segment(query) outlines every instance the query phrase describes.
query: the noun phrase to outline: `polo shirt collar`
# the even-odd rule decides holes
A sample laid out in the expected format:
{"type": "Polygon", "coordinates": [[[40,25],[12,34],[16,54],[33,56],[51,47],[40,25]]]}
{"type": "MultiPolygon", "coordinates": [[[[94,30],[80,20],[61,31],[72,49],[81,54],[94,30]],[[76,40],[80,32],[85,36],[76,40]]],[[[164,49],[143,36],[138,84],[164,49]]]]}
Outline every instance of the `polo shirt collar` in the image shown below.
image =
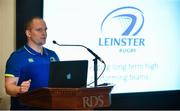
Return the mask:
{"type": "Polygon", "coordinates": [[[45,48],[43,46],[43,54],[40,53],[35,51],[35,50],[30,47],[29,46],[27,43],[25,46],[24,44],[24,49],[29,53],[33,55],[48,55],[48,54],[45,48]]]}

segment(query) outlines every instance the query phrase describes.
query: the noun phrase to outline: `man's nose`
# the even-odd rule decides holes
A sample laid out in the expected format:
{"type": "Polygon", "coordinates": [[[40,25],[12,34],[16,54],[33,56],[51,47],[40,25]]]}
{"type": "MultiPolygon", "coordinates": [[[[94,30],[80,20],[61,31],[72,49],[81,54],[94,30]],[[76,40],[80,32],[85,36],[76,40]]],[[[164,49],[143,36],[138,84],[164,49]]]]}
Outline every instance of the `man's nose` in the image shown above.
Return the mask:
{"type": "Polygon", "coordinates": [[[42,34],[45,35],[47,35],[47,31],[46,30],[42,30],[42,34]]]}

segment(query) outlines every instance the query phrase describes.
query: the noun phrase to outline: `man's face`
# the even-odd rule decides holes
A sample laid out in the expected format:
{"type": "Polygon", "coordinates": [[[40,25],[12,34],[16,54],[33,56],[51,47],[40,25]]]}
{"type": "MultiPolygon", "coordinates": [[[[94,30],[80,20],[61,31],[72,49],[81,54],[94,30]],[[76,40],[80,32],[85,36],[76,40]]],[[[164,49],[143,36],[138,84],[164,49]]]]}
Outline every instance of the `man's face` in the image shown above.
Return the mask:
{"type": "Polygon", "coordinates": [[[30,29],[26,30],[26,34],[28,38],[28,43],[29,43],[39,46],[44,45],[46,42],[47,34],[46,29],[47,31],[47,27],[45,23],[42,19],[34,19],[32,22],[30,29]]]}

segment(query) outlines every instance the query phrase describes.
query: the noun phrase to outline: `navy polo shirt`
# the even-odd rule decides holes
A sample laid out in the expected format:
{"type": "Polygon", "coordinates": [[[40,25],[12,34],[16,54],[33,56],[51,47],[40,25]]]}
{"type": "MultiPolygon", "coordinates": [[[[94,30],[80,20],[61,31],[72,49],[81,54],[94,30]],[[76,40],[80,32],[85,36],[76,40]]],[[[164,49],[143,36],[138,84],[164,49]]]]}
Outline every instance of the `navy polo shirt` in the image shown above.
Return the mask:
{"type": "MultiPolygon", "coordinates": [[[[29,91],[30,90],[31,90],[43,87],[48,87],[49,71],[49,63],[55,61],[59,61],[59,59],[56,53],[53,51],[46,48],[43,48],[43,54],[37,52],[31,48],[26,44],[25,46],[18,50],[12,53],[8,60],[6,64],[6,68],[5,75],[7,77],[19,77],[18,85],[19,85],[24,81],[31,79],[31,83],[29,91]]],[[[21,106],[18,102],[16,99],[17,98],[12,97],[11,100],[11,105],[17,107],[15,109],[22,109],[18,107],[22,107],[21,106]],[[18,106],[19,104],[20,106],[18,106]]]]}

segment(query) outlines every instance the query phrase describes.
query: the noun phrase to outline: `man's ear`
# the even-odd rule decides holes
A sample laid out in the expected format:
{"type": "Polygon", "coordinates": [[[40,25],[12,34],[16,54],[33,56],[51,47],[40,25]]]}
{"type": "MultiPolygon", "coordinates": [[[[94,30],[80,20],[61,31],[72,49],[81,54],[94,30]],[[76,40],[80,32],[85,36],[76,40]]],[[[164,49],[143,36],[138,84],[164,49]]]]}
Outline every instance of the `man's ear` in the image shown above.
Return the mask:
{"type": "Polygon", "coordinates": [[[31,37],[31,35],[28,29],[27,31],[26,29],[25,33],[27,37],[31,37]]]}

